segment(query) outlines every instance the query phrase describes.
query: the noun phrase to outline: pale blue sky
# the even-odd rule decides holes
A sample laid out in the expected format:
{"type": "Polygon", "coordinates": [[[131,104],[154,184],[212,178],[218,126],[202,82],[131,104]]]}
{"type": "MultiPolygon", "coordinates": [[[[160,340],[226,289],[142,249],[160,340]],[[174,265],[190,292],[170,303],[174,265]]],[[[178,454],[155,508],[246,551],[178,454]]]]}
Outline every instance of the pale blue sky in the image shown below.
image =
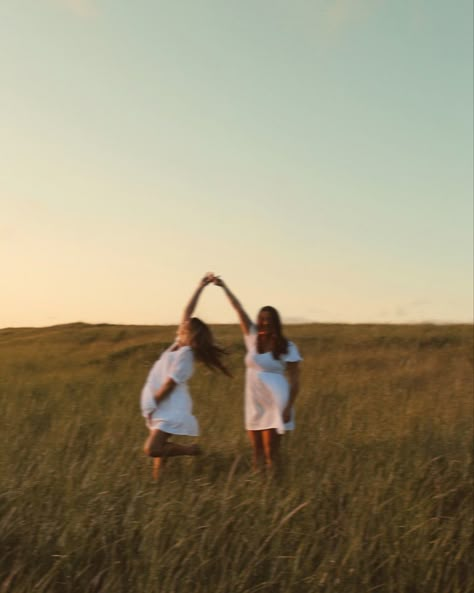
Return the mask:
{"type": "MultiPolygon", "coordinates": [[[[175,323],[198,278],[209,270],[222,274],[253,316],[262,304],[275,304],[286,320],[368,322],[473,321],[472,93],[472,4],[470,0],[344,0],[242,1],[4,0],[0,6],[0,251],[3,286],[0,296],[0,326],[43,325],[76,321],[122,323],[175,323]]],[[[216,287],[208,288],[197,312],[210,322],[232,322],[235,316],[216,287]]]]}

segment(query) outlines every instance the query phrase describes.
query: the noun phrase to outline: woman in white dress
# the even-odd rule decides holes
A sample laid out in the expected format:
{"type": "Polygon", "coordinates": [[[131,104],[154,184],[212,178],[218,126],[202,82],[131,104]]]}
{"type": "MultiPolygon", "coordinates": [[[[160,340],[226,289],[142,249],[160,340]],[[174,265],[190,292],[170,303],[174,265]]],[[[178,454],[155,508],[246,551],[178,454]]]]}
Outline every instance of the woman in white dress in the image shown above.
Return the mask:
{"type": "Polygon", "coordinates": [[[280,317],[277,310],[270,306],[263,307],[258,314],[256,324],[252,322],[238,300],[220,277],[214,277],[214,284],[222,287],[231,304],[238,314],[247,350],[245,359],[246,369],[245,396],[245,425],[252,443],[255,469],[267,468],[274,469],[280,464],[280,437],[285,431],[295,429],[293,406],[299,390],[299,363],[302,359],[294,343],[284,338],[280,317]]]}
{"type": "Polygon", "coordinates": [[[144,445],[144,452],[155,459],[153,476],[158,477],[161,461],[169,457],[185,455],[199,455],[200,447],[196,444],[186,445],[170,442],[171,435],[182,435],[197,436],[199,432],[198,423],[192,412],[192,402],[187,383],[194,371],[194,360],[200,361],[213,370],[219,370],[229,376],[229,372],[221,360],[226,351],[216,345],[209,327],[201,320],[192,316],[200,295],[205,286],[213,280],[212,274],[208,274],[200,282],[184,312],[182,321],[178,329],[175,342],[160,356],[151,369],[141,393],[141,410],[150,433],[144,445]]]}

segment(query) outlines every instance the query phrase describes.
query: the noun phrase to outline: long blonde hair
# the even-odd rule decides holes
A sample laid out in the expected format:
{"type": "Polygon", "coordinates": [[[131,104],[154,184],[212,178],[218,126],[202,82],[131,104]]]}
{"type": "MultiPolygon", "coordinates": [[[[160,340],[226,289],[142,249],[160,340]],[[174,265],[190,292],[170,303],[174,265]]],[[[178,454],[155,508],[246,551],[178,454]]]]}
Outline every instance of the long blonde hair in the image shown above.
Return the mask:
{"type": "Polygon", "coordinates": [[[221,359],[229,353],[226,350],[215,343],[213,335],[208,325],[200,319],[196,317],[192,317],[189,322],[190,338],[189,343],[197,360],[203,363],[212,370],[219,370],[227,376],[232,377],[231,373],[223,363],[221,359]]]}

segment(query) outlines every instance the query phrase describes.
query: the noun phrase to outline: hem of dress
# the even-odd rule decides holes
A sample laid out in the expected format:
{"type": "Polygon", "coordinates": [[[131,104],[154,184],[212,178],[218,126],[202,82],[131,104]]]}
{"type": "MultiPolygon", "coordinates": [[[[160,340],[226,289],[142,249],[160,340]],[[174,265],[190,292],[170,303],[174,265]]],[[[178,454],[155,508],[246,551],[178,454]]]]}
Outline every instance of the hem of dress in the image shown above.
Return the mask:
{"type": "Polygon", "coordinates": [[[254,427],[245,426],[245,430],[248,431],[258,431],[275,429],[276,430],[278,434],[283,434],[287,432],[291,431],[295,429],[295,426],[289,427],[271,426],[263,428],[261,427],[256,428],[254,427]]]}
{"type": "Polygon", "coordinates": [[[171,428],[167,428],[163,423],[154,425],[154,422],[146,422],[147,427],[152,430],[160,430],[164,432],[178,436],[191,436],[193,437],[200,436],[199,430],[195,431],[185,431],[177,429],[171,428]]]}

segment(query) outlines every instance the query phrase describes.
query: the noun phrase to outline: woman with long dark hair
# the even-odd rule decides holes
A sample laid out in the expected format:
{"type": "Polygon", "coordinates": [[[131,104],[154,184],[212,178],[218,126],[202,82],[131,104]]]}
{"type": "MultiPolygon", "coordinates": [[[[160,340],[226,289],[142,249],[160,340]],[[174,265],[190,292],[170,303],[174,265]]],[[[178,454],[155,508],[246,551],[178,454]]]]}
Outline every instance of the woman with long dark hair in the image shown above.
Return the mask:
{"type": "Polygon", "coordinates": [[[260,309],[254,325],[238,300],[220,277],[214,277],[214,284],[222,287],[232,306],[238,315],[247,350],[245,359],[246,369],[245,398],[245,425],[252,443],[255,469],[267,468],[276,470],[280,462],[280,437],[285,431],[295,429],[293,406],[299,390],[299,363],[302,359],[295,344],[284,336],[279,312],[272,306],[265,306],[260,309]]]}
{"type": "Polygon", "coordinates": [[[230,377],[230,373],[222,361],[225,351],[215,343],[211,330],[201,319],[192,316],[201,293],[205,286],[213,280],[212,274],[208,274],[200,282],[185,310],[173,344],[163,352],[150,371],[141,393],[141,409],[149,431],[149,435],[144,445],[144,452],[155,459],[154,468],[154,477],[157,478],[163,460],[169,457],[185,455],[197,455],[201,452],[198,444],[186,445],[170,442],[170,436],[175,435],[197,436],[199,432],[198,423],[192,412],[192,402],[187,383],[193,373],[195,360],[202,363],[212,370],[219,370],[230,377]]]}

